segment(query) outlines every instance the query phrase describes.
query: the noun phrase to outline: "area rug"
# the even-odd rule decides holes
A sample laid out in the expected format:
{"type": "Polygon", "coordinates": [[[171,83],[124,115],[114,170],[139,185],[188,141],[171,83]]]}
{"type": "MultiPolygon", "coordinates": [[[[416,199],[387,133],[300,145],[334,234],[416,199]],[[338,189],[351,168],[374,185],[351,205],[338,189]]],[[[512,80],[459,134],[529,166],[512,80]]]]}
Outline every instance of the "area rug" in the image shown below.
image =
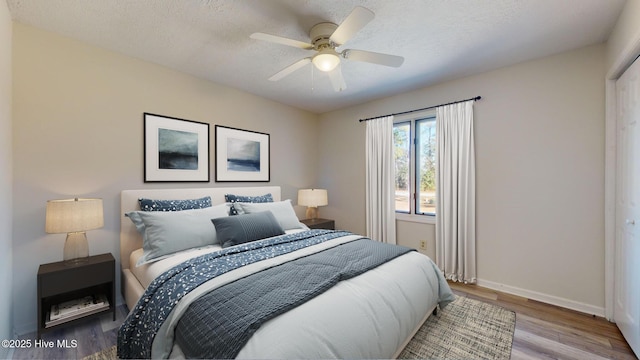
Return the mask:
{"type": "Polygon", "coordinates": [[[419,330],[400,355],[401,359],[510,359],[516,317],[515,313],[497,306],[457,295],[457,299],[442,310],[435,316],[431,316],[419,330]]]}
{"type": "MultiPolygon", "coordinates": [[[[457,296],[455,301],[442,310],[435,316],[431,316],[418,331],[399,356],[400,359],[496,359],[510,359],[516,317],[514,312],[486,303],[460,296],[457,296]]],[[[116,347],[115,346],[88,356],[82,360],[110,360],[117,359],[116,347]]]]}
{"type": "Polygon", "coordinates": [[[116,346],[112,346],[112,347],[105,349],[101,351],[85,357],[81,359],[83,360],[116,360],[117,358],[117,350],[116,346]]]}

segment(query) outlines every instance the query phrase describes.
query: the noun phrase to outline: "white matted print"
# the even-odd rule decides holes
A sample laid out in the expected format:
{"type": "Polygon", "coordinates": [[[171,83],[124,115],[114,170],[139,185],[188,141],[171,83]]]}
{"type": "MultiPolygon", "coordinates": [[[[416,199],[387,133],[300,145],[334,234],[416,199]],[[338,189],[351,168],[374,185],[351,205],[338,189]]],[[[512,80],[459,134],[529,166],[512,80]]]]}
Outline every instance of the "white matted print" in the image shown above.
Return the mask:
{"type": "Polygon", "coordinates": [[[250,131],[216,125],[215,130],[216,152],[216,182],[266,182],[270,181],[270,138],[269,134],[250,131]]]}
{"type": "Polygon", "coordinates": [[[209,135],[209,124],[148,113],[144,113],[144,182],[210,182],[209,154],[210,150],[209,135]]]}

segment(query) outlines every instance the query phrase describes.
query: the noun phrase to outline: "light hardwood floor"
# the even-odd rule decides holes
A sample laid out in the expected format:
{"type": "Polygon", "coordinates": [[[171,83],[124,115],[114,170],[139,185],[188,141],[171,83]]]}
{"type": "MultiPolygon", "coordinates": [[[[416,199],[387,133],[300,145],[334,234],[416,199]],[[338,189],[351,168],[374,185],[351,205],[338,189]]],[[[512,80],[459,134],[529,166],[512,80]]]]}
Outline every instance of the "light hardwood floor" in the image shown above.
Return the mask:
{"type": "Polygon", "coordinates": [[[528,299],[503,293],[473,285],[466,285],[458,283],[449,283],[455,294],[497,305],[516,312],[516,327],[512,350],[511,360],[524,359],[637,359],[616,326],[605,319],[528,299]]]}
{"type": "MultiPolygon", "coordinates": [[[[512,351],[512,360],[527,359],[574,359],[578,360],[597,359],[637,359],[615,325],[603,319],[566,309],[476,286],[451,283],[452,290],[459,296],[464,296],[497,305],[516,312],[516,327],[512,351]]],[[[110,315],[83,324],[73,328],[62,329],[43,336],[44,340],[78,340],[77,348],[32,349],[14,350],[13,359],[78,359],[114,345],[116,341],[117,329],[126,315],[126,308],[122,306],[118,308],[116,321],[111,321],[110,315]]],[[[27,334],[23,339],[35,339],[35,334],[27,334]]]]}
{"type": "Polygon", "coordinates": [[[106,314],[98,318],[91,319],[80,323],[76,326],[64,328],[43,334],[42,340],[48,342],[53,341],[55,345],[51,348],[46,348],[33,346],[36,337],[36,333],[29,333],[20,339],[31,340],[32,347],[21,349],[15,349],[11,359],[81,359],[87,356],[108,348],[116,344],[117,340],[117,332],[127,314],[127,307],[123,305],[116,308],[116,320],[114,321],[111,313],[106,314]],[[65,341],[69,346],[58,346],[58,340],[65,341]],[[74,347],[72,341],[76,341],[77,346],[74,347]]]}

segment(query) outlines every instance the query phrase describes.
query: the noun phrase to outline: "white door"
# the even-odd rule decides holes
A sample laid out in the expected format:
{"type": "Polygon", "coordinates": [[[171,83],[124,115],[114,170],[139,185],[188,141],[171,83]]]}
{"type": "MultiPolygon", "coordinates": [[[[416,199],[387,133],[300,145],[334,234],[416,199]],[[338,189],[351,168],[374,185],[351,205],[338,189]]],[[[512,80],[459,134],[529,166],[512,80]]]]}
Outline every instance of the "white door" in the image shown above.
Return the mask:
{"type": "Polygon", "coordinates": [[[636,354],[640,357],[640,60],[636,60],[625,72],[616,83],[617,117],[616,224],[615,306],[614,318],[625,338],[636,354]]]}

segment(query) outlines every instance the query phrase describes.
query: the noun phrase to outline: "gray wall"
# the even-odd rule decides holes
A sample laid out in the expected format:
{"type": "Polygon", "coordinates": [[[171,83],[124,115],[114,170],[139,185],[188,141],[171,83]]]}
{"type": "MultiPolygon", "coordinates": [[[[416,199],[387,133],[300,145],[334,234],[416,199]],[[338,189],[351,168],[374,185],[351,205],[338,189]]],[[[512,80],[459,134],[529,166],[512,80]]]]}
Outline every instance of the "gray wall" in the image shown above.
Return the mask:
{"type": "MultiPolygon", "coordinates": [[[[94,47],[22,24],[14,23],[14,119],[13,123],[14,179],[14,231],[13,242],[15,263],[13,290],[15,326],[19,333],[35,330],[36,275],[39,264],[61,260],[65,235],[44,233],[45,203],[49,199],[85,196],[104,198],[105,228],[88,232],[90,254],[110,252],[116,257],[119,267],[119,194],[124,189],[175,187],[250,186],[256,183],[214,183],[215,175],[212,162],[211,183],[145,184],[143,178],[143,112],[147,112],[210,123],[211,148],[210,159],[214,159],[214,124],[270,133],[271,155],[271,183],[282,186],[282,198],[292,198],[296,203],[297,188],[316,186],[317,115],[312,114],[155,65],[94,47]]],[[[304,216],[304,209],[299,207],[300,216],[304,216]]]]}
{"type": "MultiPolygon", "coordinates": [[[[12,249],[12,146],[12,71],[11,67],[12,61],[12,22],[6,2],[0,1],[0,53],[0,249],[0,289],[11,289],[13,272],[12,249]]],[[[12,339],[12,315],[11,306],[12,296],[11,291],[0,291],[0,339],[12,339]]],[[[0,348],[0,358],[5,358],[9,349],[0,348]]]]}
{"type": "MultiPolygon", "coordinates": [[[[483,99],[475,104],[475,134],[477,166],[477,258],[480,283],[596,313],[604,313],[604,193],[604,100],[605,46],[597,45],[437,85],[321,116],[320,165],[320,186],[327,186],[331,199],[323,215],[336,219],[338,227],[360,232],[365,231],[364,208],[364,125],[357,120],[481,95],[483,99]]],[[[434,254],[434,225],[398,222],[398,242],[415,248],[420,238],[428,239],[428,254],[434,254]]]]}

